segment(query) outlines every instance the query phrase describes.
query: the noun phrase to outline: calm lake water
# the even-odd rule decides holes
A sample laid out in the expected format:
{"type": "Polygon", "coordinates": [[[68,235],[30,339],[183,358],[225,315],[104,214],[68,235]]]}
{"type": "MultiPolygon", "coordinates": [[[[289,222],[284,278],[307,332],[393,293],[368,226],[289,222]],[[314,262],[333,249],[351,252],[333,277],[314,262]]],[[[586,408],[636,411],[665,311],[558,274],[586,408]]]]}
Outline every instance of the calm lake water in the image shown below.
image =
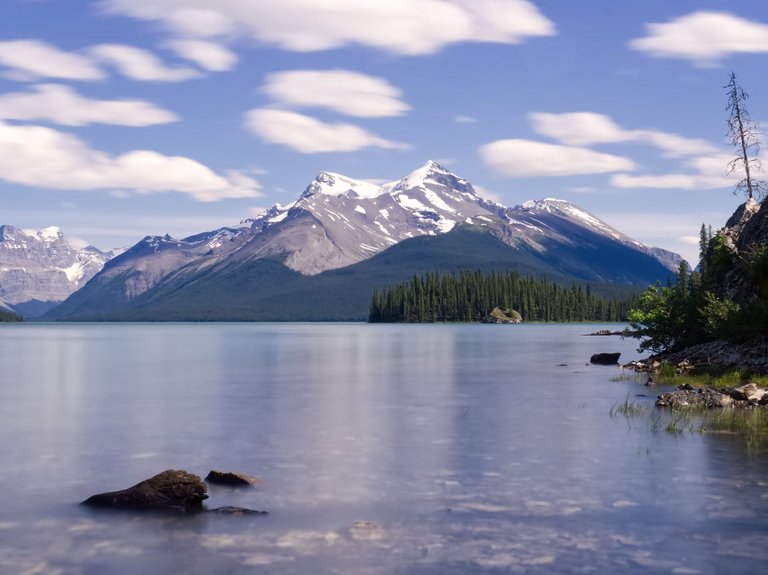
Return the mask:
{"type": "Polygon", "coordinates": [[[674,573],[768,573],[768,456],[749,455],[734,437],[655,432],[647,417],[610,417],[611,407],[627,398],[651,406],[657,390],[649,391],[640,378],[620,378],[617,367],[585,365],[592,353],[621,350],[623,362],[638,358],[635,341],[611,337],[583,337],[599,325],[454,326],[257,324],[57,325],[0,326],[0,574],[259,574],[674,573]],[[243,471],[263,478],[263,487],[245,490],[210,488],[210,507],[236,505],[270,511],[265,517],[222,517],[214,514],[155,516],[100,512],[77,505],[90,494],[127,487],[170,467],[204,475],[211,469],[243,471]]]}

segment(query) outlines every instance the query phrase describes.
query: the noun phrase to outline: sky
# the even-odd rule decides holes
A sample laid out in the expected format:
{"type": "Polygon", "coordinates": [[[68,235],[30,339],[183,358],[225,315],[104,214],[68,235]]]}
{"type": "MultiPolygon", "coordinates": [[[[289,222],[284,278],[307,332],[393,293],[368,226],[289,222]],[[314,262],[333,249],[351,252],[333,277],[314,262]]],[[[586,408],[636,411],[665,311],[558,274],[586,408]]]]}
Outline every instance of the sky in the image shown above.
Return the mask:
{"type": "Polygon", "coordinates": [[[107,249],[132,245],[147,235],[185,236],[239,223],[276,203],[292,203],[320,170],[377,182],[397,180],[432,159],[474,184],[480,194],[509,206],[550,196],[575,203],[637,240],[680,253],[692,263],[697,261],[700,224],[719,228],[744,198],[732,192],[738,177],[725,175],[728,162],[737,154],[727,141],[726,85],[731,71],[751,97],[745,102],[758,126],[768,126],[768,5],[764,0],[177,0],[0,0],[0,223],[30,230],[58,225],[72,242],[107,249]]]}

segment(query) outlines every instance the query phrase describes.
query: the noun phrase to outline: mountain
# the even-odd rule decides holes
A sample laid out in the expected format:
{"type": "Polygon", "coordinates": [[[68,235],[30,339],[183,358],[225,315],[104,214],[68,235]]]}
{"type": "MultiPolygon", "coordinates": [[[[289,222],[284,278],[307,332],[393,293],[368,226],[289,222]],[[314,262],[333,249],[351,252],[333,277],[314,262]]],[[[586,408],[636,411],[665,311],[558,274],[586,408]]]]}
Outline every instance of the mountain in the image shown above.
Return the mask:
{"type": "Polygon", "coordinates": [[[225,228],[183,239],[149,236],[112,261],[84,287],[48,315],[48,319],[328,319],[363,319],[373,290],[427,271],[456,271],[469,268],[510,271],[547,276],[569,282],[573,280],[638,288],[670,275],[681,259],[677,255],[638,243],[578,207],[561,200],[548,199],[511,208],[480,198],[470,183],[431,161],[400,180],[380,185],[321,171],[292,205],[277,205],[237,228],[225,228]]]}
{"type": "Polygon", "coordinates": [[[9,308],[27,317],[35,317],[50,309],[67,298],[101,270],[105,262],[113,256],[115,252],[105,253],[93,247],[77,249],[68,243],[58,226],[31,233],[9,225],[1,225],[0,230],[0,307],[9,308]]]}

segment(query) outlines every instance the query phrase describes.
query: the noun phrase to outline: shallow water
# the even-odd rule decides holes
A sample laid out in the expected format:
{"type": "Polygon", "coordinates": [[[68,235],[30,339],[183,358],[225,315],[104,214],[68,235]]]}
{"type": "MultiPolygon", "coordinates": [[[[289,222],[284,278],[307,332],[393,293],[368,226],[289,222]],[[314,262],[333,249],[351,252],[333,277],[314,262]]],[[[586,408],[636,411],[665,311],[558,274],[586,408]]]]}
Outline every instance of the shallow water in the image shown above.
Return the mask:
{"type": "Polygon", "coordinates": [[[358,574],[561,573],[760,573],[768,570],[768,457],[748,454],[734,437],[654,432],[646,417],[610,417],[611,407],[627,398],[651,406],[654,399],[640,378],[613,381],[619,369],[585,364],[592,353],[621,350],[623,362],[637,358],[635,341],[581,335],[606,325],[457,326],[256,324],[27,325],[0,326],[0,483],[4,488],[0,519],[0,573],[45,574],[354,573],[358,574]],[[268,517],[156,516],[96,512],[76,504],[93,493],[126,487],[168,468],[185,469],[204,476],[210,469],[236,470],[259,475],[264,485],[255,489],[210,488],[209,506],[237,505],[270,511],[268,517]]]}

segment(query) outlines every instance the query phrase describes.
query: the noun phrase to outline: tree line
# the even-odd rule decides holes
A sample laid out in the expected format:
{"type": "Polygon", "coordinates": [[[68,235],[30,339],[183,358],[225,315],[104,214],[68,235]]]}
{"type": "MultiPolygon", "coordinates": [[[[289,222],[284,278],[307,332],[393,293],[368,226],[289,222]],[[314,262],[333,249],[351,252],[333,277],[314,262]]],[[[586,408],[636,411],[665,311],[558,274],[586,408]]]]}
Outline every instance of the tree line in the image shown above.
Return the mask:
{"type": "Polygon", "coordinates": [[[10,311],[5,311],[7,310],[0,309],[0,322],[17,322],[22,321],[22,317],[10,311]]]}
{"type": "Polygon", "coordinates": [[[545,278],[525,277],[515,273],[484,273],[480,271],[463,271],[459,275],[430,273],[422,276],[415,275],[411,280],[380,291],[374,291],[370,306],[369,321],[373,323],[388,322],[482,322],[494,309],[515,310],[520,313],[524,321],[562,322],[597,321],[626,321],[629,309],[636,304],[636,297],[617,296],[613,297],[595,294],[589,285],[563,285],[545,278]]]}

